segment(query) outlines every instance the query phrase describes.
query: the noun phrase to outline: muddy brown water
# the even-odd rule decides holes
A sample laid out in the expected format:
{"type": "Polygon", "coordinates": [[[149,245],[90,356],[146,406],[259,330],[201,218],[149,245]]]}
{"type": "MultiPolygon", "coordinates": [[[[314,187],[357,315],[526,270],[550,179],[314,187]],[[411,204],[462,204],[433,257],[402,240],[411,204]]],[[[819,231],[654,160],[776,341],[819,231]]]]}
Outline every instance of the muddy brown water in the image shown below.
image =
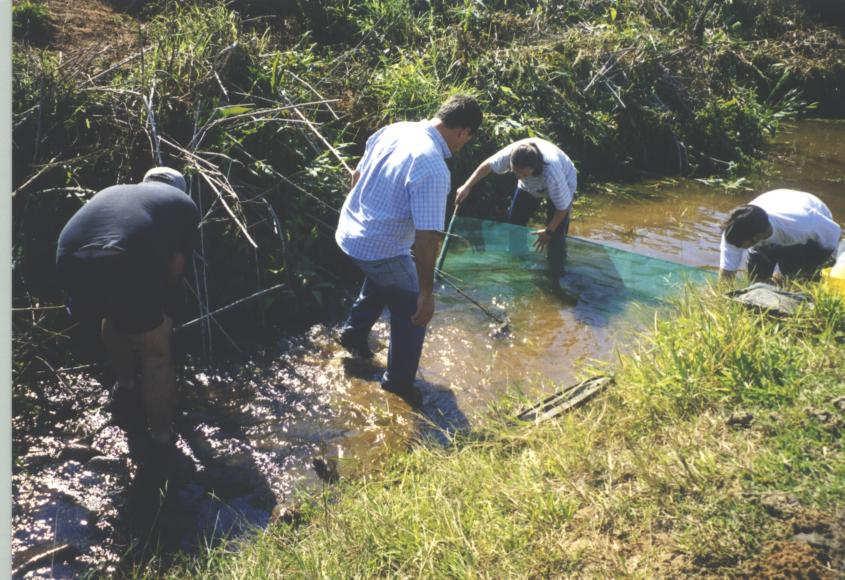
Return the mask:
{"type": "MultiPolygon", "coordinates": [[[[588,303],[565,303],[538,283],[537,290],[511,300],[466,284],[466,288],[511,317],[512,337],[491,340],[486,316],[448,289],[443,289],[425,346],[418,378],[424,399],[423,412],[414,414],[403,401],[380,390],[377,379],[386,361],[386,323],[378,322],[372,339],[381,348],[371,365],[352,361],[334,342],[330,328],[319,325],[225,373],[196,367],[186,369],[178,422],[180,458],[163,506],[141,491],[143,475],[129,458],[126,433],[112,424],[105,392],[96,374],[67,375],[64,385],[43,385],[62,410],[36,435],[16,427],[16,444],[27,451],[18,458],[13,477],[14,513],[12,547],[19,577],[75,577],[86,572],[110,573],[145,557],[145,548],[159,547],[164,553],[197,552],[207,542],[266,526],[276,512],[293,503],[298,492],[319,490],[331,480],[366,471],[422,435],[446,444],[450,433],[469,429],[491,402],[516,389],[528,397],[539,397],[575,380],[591,360],[606,360],[622,338],[639,329],[654,309],[634,304],[612,316],[588,303]],[[153,536],[137,520],[155,521],[153,536]]],[[[719,225],[730,209],[768,188],[787,187],[814,192],[828,204],[837,220],[845,222],[845,122],[805,121],[782,130],[772,149],[765,174],[739,183],[682,179],[640,183],[590,208],[572,223],[572,234],[612,246],[698,267],[716,269],[718,262],[719,225]]]]}

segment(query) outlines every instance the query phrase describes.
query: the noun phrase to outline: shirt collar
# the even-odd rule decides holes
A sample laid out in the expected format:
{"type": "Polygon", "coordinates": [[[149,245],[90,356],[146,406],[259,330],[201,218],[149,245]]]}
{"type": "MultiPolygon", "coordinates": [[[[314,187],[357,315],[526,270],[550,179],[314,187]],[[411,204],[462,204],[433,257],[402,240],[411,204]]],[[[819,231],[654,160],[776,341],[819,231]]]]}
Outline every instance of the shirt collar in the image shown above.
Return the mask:
{"type": "Polygon", "coordinates": [[[440,149],[444,159],[449,159],[452,155],[452,154],[445,140],[438,130],[434,126],[432,120],[428,120],[424,122],[426,132],[428,133],[440,149]]]}

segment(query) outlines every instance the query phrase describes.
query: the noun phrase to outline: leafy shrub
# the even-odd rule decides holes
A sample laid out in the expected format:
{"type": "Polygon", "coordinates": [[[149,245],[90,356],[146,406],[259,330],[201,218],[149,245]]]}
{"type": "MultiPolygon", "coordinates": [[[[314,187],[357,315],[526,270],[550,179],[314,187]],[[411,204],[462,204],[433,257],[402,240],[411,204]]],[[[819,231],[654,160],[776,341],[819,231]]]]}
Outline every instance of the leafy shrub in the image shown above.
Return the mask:
{"type": "Polygon", "coordinates": [[[731,98],[717,98],[705,104],[695,115],[697,137],[700,141],[702,150],[715,157],[722,159],[741,159],[747,154],[762,146],[766,132],[771,132],[775,127],[770,123],[772,119],[765,109],[749,91],[737,89],[731,98]]]}
{"type": "Polygon", "coordinates": [[[47,6],[38,0],[20,0],[13,3],[12,10],[13,35],[15,38],[35,41],[44,42],[52,30],[49,10],[47,6]]]}

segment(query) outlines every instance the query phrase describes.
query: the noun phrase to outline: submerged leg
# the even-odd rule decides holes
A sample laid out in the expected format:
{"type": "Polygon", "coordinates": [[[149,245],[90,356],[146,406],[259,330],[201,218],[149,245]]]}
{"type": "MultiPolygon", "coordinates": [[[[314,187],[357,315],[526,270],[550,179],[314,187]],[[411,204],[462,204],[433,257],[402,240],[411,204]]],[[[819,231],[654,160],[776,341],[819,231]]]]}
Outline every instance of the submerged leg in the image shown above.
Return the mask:
{"type": "Polygon", "coordinates": [[[141,390],[144,408],[151,437],[154,442],[162,445],[170,443],[172,439],[172,428],[176,403],[176,372],[173,360],[171,339],[172,331],[172,320],[165,316],[163,322],[158,326],[133,338],[139,343],[141,351],[141,390]]]}
{"type": "Polygon", "coordinates": [[[132,340],[132,335],[118,331],[112,318],[108,317],[103,320],[101,333],[103,344],[108,355],[117,380],[111,394],[111,409],[114,423],[126,431],[130,442],[130,450],[134,449],[138,437],[143,437],[146,430],[146,424],[142,404],[138,380],[140,352],[138,343],[132,340]]]}
{"type": "MultiPolygon", "coordinates": [[[[555,229],[548,247],[547,256],[548,269],[549,275],[553,282],[559,282],[559,278],[563,275],[565,269],[567,256],[567,247],[566,240],[570,223],[571,209],[559,226],[555,229]]],[[[553,214],[555,210],[553,205],[549,202],[549,215],[553,214]]]]}
{"type": "MultiPolygon", "coordinates": [[[[507,219],[508,223],[520,226],[526,226],[539,205],[539,200],[524,190],[517,188],[514,193],[508,213],[507,219]]],[[[522,228],[509,228],[509,253],[516,255],[523,255],[529,251],[528,238],[528,233],[526,229],[522,228]]]]}
{"type": "Polygon", "coordinates": [[[389,291],[388,307],[390,311],[390,344],[388,356],[388,367],[383,379],[383,387],[402,396],[411,406],[419,406],[422,398],[414,385],[426,333],[426,326],[417,326],[411,322],[411,318],[416,311],[419,293],[393,287],[389,291]]]}
{"type": "Polygon", "coordinates": [[[367,340],[371,329],[380,316],[385,306],[385,298],[379,286],[366,277],[359,294],[351,309],[348,317],[341,331],[340,340],[342,346],[355,355],[364,358],[371,358],[373,354],[369,347],[367,340]]]}
{"type": "Polygon", "coordinates": [[[815,276],[828,261],[832,261],[834,250],[824,249],[815,240],[802,244],[777,248],[775,257],[780,271],[785,277],[809,279],[815,276]]]}

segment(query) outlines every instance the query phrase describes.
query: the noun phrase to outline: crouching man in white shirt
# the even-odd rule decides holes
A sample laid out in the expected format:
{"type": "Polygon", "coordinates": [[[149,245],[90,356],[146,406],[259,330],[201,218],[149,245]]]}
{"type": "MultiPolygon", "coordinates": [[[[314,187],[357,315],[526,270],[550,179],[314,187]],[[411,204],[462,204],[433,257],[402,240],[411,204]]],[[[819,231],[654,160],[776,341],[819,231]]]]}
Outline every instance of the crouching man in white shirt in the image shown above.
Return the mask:
{"type": "Polygon", "coordinates": [[[827,262],[833,258],[842,229],[833,219],[829,208],[818,198],[808,193],[785,189],[778,189],[764,193],[745,205],[735,208],[724,224],[720,250],[720,279],[732,279],[741,265],[743,253],[748,250],[747,270],[750,281],[770,281],[776,265],[783,277],[812,277],[827,262]]]}

